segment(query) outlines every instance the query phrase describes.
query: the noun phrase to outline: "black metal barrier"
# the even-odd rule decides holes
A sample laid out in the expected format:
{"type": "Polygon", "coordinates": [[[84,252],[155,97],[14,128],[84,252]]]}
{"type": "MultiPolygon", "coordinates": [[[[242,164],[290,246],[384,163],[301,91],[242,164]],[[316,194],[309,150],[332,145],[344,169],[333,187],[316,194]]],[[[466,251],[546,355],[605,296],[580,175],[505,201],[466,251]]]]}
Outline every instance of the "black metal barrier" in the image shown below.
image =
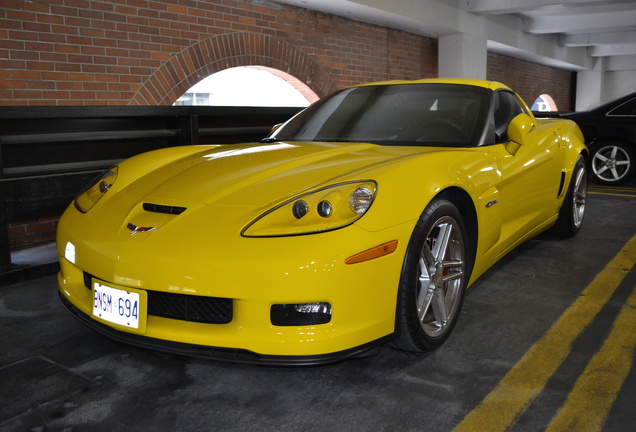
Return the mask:
{"type": "Polygon", "coordinates": [[[272,126],[285,121],[301,109],[292,107],[123,107],[0,107],[0,273],[11,269],[10,247],[8,223],[60,215],[84,185],[101,171],[124,159],[149,150],[183,145],[232,143],[258,141],[267,135],[272,126]]]}

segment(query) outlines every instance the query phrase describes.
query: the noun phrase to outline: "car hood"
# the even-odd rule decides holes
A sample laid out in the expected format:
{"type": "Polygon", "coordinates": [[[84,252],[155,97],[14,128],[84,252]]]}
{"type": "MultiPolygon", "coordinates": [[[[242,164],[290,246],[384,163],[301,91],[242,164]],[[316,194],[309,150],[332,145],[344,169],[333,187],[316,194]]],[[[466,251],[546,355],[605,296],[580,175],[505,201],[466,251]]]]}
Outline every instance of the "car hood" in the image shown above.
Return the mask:
{"type": "Polygon", "coordinates": [[[440,151],[440,149],[417,147],[388,147],[365,143],[313,143],[279,142],[270,144],[260,143],[212,147],[165,165],[148,173],[125,188],[124,193],[153,204],[178,205],[208,204],[251,206],[262,206],[271,204],[315,187],[340,181],[366,179],[372,167],[389,163],[396,160],[425,152],[440,151]]]}
{"type": "MultiPolygon", "coordinates": [[[[391,188],[399,188],[403,193],[405,179],[426,178],[428,182],[441,170],[450,170],[463,160],[474,159],[474,150],[412,146],[383,146],[365,143],[315,143],[279,142],[216,146],[170,148],[138,156],[120,163],[118,177],[112,187],[95,206],[79,218],[73,205],[61,221],[58,237],[66,240],[58,244],[60,255],[64,256],[67,241],[78,245],[77,264],[89,273],[123,285],[144,286],[144,281],[153,279],[154,268],[172,268],[174,278],[170,285],[190,287],[193,281],[185,278],[205,271],[208,278],[218,277],[225,263],[253,253],[254,240],[237,241],[246,226],[276,206],[302,193],[335,183],[359,180],[375,180],[386,204],[380,199],[374,200],[375,215],[369,215],[358,229],[374,232],[415,220],[422,211],[422,200],[427,200],[424,191],[415,199],[400,199],[403,194],[391,193],[391,188]],[[393,208],[388,218],[383,205],[393,208]],[[172,213],[174,207],[185,208],[180,212],[172,213]]],[[[231,272],[223,285],[232,286],[231,279],[240,276],[231,272]]],[[[274,248],[279,243],[267,241],[274,248]]],[[[267,253],[277,256],[273,249],[267,253]]]]}

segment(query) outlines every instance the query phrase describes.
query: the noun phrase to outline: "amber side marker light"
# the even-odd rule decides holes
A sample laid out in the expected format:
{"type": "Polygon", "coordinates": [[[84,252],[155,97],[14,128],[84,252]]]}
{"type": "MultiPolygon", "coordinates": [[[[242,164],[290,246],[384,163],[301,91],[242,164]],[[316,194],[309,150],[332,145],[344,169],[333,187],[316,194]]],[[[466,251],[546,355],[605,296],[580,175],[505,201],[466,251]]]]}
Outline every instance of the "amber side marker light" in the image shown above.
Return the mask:
{"type": "Polygon", "coordinates": [[[393,241],[382,244],[375,247],[362,252],[345,259],[345,264],[353,264],[362,262],[374,259],[393,253],[396,249],[398,245],[399,241],[394,239],[393,241]]]}

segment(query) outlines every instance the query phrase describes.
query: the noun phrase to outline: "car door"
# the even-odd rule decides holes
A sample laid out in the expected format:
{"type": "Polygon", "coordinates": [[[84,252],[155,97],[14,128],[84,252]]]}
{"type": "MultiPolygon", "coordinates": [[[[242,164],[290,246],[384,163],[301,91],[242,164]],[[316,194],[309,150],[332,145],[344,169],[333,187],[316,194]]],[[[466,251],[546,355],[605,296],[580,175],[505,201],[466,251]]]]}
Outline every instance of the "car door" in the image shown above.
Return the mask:
{"type": "Polygon", "coordinates": [[[564,144],[559,141],[553,126],[541,124],[532,116],[524,103],[514,93],[507,91],[497,91],[495,95],[494,112],[495,138],[499,148],[499,163],[502,179],[499,187],[501,208],[503,219],[499,254],[506,253],[519,239],[554,215],[556,211],[557,196],[562,188],[562,168],[564,153],[564,144]],[[534,118],[534,126],[521,146],[511,142],[507,135],[508,126],[514,117],[524,112],[534,118]]]}

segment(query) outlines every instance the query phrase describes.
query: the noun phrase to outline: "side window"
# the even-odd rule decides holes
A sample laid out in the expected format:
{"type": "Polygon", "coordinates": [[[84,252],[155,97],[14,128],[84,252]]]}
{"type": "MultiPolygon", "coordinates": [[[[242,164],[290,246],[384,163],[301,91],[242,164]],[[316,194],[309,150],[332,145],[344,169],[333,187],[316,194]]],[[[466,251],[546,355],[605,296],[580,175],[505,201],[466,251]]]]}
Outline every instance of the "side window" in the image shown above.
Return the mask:
{"type": "Polygon", "coordinates": [[[636,116],[636,97],[622,104],[614,109],[607,114],[610,116],[636,116]]]}
{"type": "Polygon", "coordinates": [[[521,107],[512,93],[507,91],[498,91],[495,95],[494,119],[495,123],[495,137],[496,143],[502,143],[508,141],[507,133],[508,125],[513,118],[524,111],[521,107]]]}

